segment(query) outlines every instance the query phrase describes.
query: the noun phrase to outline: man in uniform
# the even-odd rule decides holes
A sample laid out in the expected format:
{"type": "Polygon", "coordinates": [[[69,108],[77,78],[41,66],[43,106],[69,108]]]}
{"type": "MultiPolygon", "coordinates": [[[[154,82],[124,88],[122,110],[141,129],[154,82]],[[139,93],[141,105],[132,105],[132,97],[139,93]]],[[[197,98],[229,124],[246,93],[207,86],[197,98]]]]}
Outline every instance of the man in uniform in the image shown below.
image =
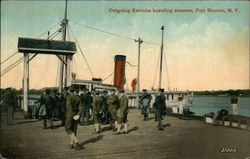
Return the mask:
{"type": "Polygon", "coordinates": [[[106,90],[104,91],[103,92],[101,96],[103,100],[102,113],[102,124],[108,124],[109,122],[108,109],[107,100],[108,96],[108,92],[106,90]]]}
{"type": "Polygon", "coordinates": [[[93,98],[93,114],[95,127],[95,131],[96,133],[100,133],[101,125],[99,124],[101,124],[102,108],[104,100],[103,99],[100,95],[99,91],[95,91],[95,96],[93,98]]]}
{"type": "MultiPolygon", "coordinates": [[[[43,94],[42,94],[40,102],[40,109],[41,109],[45,110],[43,114],[39,113],[42,116],[43,120],[43,128],[46,129],[47,129],[47,120],[48,120],[50,124],[50,128],[53,129],[54,127],[52,119],[52,107],[53,109],[52,101],[52,97],[50,95],[50,91],[49,89],[45,89],[45,93],[43,94]]],[[[42,110],[38,111],[41,112],[41,111],[42,110]]]]}
{"type": "Polygon", "coordinates": [[[110,95],[107,100],[109,114],[110,114],[111,119],[110,123],[112,128],[112,124],[115,123],[115,127],[113,128],[114,132],[117,128],[117,116],[116,114],[119,107],[119,97],[116,95],[114,90],[113,89],[110,93],[110,95]]]}
{"type": "Polygon", "coordinates": [[[13,118],[14,114],[14,109],[17,105],[17,98],[15,93],[11,88],[7,88],[6,91],[6,93],[4,97],[4,103],[7,109],[7,123],[8,125],[12,125],[13,118]]]}
{"type": "Polygon", "coordinates": [[[160,94],[156,97],[154,105],[155,106],[156,114],[156,119],[158,122],[158,128],[159,130],[163,130],[162,120],[164,115],[165,115],[166,108],[166,104],[165,102],[166,98],[164,94],[164,89],[159,89],[160,94]]]}
{"type": "Polygon", "coordinates": [[[60,96],[60,100],[59,104],[60,102],[59,106],[60,105],[59,110],[59,114],[61,121],[62,119],[61,126],[65,126],[65,115],[66,103],[66,99],[69,94],[68,91],[68,87],[64,87],[64,89],[60,96]]]}
{"type": "Polygon", "coordinates": [[[66,102],[65,117],[65,129],[66,133],[70,136],[70,148],[75,148],[75,150],[78,150],[82,148],[82,145],[80,141],[76,136],[77,132],[77,124],[83,109],[83,106],[82,106],[80,97],[74,94],[74,90],[73,87],[70,87],[69,90],[69,94],[66,98],[66,102]]]}
{"type": "Polygon", "coordinates": [[[128,114],[128,99],[125,95],[125,94],[124,90],[121,90],[120,93],[120,106],[117,112],[118,120],[118,125],[116,134],[118,135],[121,134],[121,127],[123,123],[124,125],[124,133],[127,134],[128,132],[127,116],[128,114]]]}
{"type": "Polygon", "coordinates": [[[89,117],[90,113],[89,115],[91,100],[91,95],[89,91],[87,94],[87,90],[85,87],[82,91],[81,95],[80,95],[83,107],[83,110],[81,120],[81,125],[88,125],[89,119],[89,117]]]}
{"type": "Polygon", "coordinates": [[[51,94],[50,92],[51,99],[52,111],[52,119],[55,120],[55,118],[59,116],[58,106],[59,104],[59,97],[57,93],[57,90],[53,90],[51,94]]]}
{"type": "Polygon", "coordinates": [[[152,98],[152,97],[149,93],[148,94],[146,89],[145,89],[143,89],[143,94],[140,100],[140,102],[142,106],[141,114],[144,115],[144,119],[145,121],[148,120],[148,116],[150,104],[150,102],[152,98]]]}

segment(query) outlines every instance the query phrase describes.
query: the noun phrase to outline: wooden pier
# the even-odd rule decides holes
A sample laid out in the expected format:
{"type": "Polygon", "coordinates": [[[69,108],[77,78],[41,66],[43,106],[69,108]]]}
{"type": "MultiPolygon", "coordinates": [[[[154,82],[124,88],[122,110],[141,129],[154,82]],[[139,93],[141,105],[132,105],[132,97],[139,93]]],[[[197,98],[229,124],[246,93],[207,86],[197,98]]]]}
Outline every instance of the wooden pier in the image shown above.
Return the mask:
{"type": "MultiPolygon", "coordinates": [[[[6,114],[2,113],[1,128],[1,155],[6,158],[25,159],[80,159],[84,158],[89,159],[245,159],[250,158],[250,131],[240,129],[217,126],[206,124],[202,121],[198,120],[181,120],[175,117],[166,116],[164,121],[165,127],[165,131],[160,131],[156,128],[157,124],[154,120],[152,113],[149,121],[143,121],[143,117],[140,115],[140,111],[136,109],[131,109],[129,115],[129,134],[116,135],[110,130],[106,130],[99,134],[94,134],[94,125],[78,126],[78,136],[83,143],[85,149],[77,150],[69,149],[69,138],[65,132],[64,127],[58,127],[55,129],[42,129],[42,121],[35,119],[24,119],[22,111],[15,113],[14,125],[6,125],[6,114]]],[[[61,121],[55,121],[55,125],[59,125],[61,121]]]]}

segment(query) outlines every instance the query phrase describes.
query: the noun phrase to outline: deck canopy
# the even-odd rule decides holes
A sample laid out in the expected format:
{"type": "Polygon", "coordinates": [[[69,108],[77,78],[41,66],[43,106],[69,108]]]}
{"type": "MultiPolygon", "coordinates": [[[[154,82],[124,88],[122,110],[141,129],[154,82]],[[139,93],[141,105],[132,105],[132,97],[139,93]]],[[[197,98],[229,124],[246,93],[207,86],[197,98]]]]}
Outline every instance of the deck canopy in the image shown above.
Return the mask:
{"type": "Polygon", "coordinates": [[[76,50],[76,46],[75,42],[65,41],[48,40],[42,39],[21,38],[20,38],[18,38],[18,51],[22,53],[31,53],[42,54],[61,55],[71,55],[75,54],[76,50]]]}

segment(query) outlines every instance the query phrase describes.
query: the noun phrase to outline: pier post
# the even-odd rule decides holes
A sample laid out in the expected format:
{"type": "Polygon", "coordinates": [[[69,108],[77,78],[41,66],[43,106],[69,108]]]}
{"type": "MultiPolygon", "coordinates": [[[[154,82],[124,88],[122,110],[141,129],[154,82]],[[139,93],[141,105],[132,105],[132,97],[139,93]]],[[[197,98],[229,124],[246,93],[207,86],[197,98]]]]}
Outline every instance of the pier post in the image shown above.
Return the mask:
{"type": "Polygon", "coordinates": [[[231,102],[232,114],[234,115],[238,115],[237,105],[238,103],[238,98],[237,97],[233,97],[231,98],[231,102]]]}
{"type": "Polygon", "coordinates": [[[23,70],[24,68],[23,75],[23,99],[24,115],[26,117],[28,117],[28,96],[29,80],[29,55],[28,53],[24,53],[24,66],[23,70]]]}
{"type": "MultiPolygon", "coordinates": [[[[64,68],[64,64],[61,60],[60,63],[59,76],[59,93],[62,93],[63,86],[63,82],[64,68]]],[[[63,54],[62,56],[61,56],[63,60],[64,58],[63,54]]]]}
{"type": "Polygon", "coordinates": [[[66,56],[66,64],[67,62],[66,69],[66,82],[65,80],[66,84],[67,87],[71,85],[71,68],[72,60],[72,56],[68,56],[70,55],[66,56]]]}

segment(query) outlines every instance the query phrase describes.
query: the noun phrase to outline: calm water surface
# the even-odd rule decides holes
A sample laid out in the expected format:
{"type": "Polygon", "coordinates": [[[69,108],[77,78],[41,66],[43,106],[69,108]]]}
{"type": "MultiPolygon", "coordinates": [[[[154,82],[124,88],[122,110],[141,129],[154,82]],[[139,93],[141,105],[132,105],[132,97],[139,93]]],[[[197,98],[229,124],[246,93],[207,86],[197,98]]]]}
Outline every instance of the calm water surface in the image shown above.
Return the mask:
{"type": "MultiPolygon", "coordinates": [[[[229,97],[193,97],[193,106],[190,107],[190,110],[194,112],[197,115],[203,115],[210,112],[216,112],[222,109],[225,109],[229,111],[230,114],[231,112],[231,98],[229,97]]],[[[247,116],[250,117],[250,98],[238,98],[238,111],[239,115],[247,116]]]]}

